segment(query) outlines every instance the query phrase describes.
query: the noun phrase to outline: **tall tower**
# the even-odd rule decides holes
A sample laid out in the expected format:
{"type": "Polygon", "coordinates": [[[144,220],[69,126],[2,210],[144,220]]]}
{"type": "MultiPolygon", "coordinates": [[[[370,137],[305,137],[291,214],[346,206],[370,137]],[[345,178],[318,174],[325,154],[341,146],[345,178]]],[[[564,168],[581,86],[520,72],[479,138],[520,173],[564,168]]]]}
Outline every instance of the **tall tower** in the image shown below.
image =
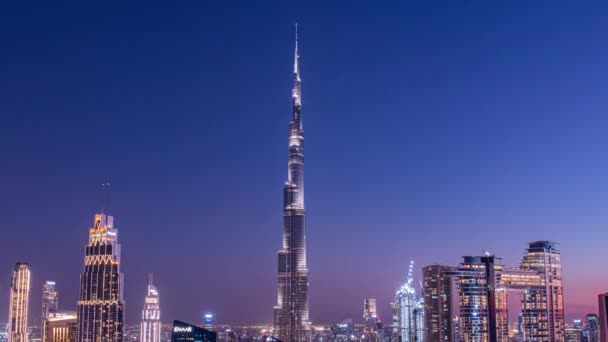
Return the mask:
{"type": "Polygon", "coordinates": [[[450,342],[453,334],[452,329],[452,300],[453,296],[452,289],[452,279],[450,274],[453,270],[453,267],[438,265],[431,265],[422,268],[424,295],[424,305],[425,333],[427,341],[450,342]]]}
{"type": "Polygon", "coordinates": [[[123,275],[120,271],[120,261],[121,249],[118,240],[118,231],[113,226],[113,217],[103,213],[95,215],[94,227],[89,229],[89,241],[85,247],[84,270],[81,276],[81,284],[77,312],[77,342],[121,342],[123,337],[123,313],[124,309],[123,292],[123,275]]]}
{"type": "Polygon", "coordinates": [[[397,328],[396,329],[397,334],[396,339],[403,342],[413,342],[417,341],[422,342],[424,339],[424,315],[423,304],[418,298],[415,290],[412,284],[413,280],[413,268],[414,264],[411,260],[409,268],[407,280],[396,292],[395,304],[394,308],[397,328]]]}
{"type": "Polygon", "coordinates": [[[521,296],[523,325],[524,333],[527,341],[562,341],[564,337],[565,320],[564,315],[563,294],[560,252],[557,248],[557,243],[546,241],[530,242],[522,261],[520,268],[524,270],[536,271],[542,277],[539,286],[533,286],[523,291],[521,296]]]}
{"type": "Polygon", "coordinates": [[[140,342],[160,342],[161,325],[160,316],[159,294],[157,289],[153,284],[152,275],[150,275],[144,307],[142,313],[142,319],[140,331],[140,342]]]}
{"type": "Polygon", "coordinates": [[[373,341],[375,340],[374,336],[373,336],[376,330],[376,325],[378,321],[376,303],[376,299],[370,298],[366,298],[364,301],[364,315],[363,313],[364,321],[364,331],[368,341],[373,341]]]}
{"type": "Polygon", "coordinates": [[[10,294],[9,313],[8,342],[28,342],[28,337],[27,333],[28,325],[28,307],[30,284],[30,272],[28,263],[22,262],[16,262],[12,276],[10,294]]]}
{"type": "Polygon", "coordinates": [[[42,305],[42,321],[46,320],[49,315],[49,312],[58,311],[58,292],[56,288],[56,283],[53,281],[46,281],[43,286],[42,305]]]}
{"type": "Polygon", "coordinates": [[[462,264],[451,273],[456,276],[459,287],[459,317],[460,329],[459,334],[463,341],[473,341],[504,342],[508,341],[508,318],[506,294],[506,289],[502,282],[501,277],[503,266],[499,258],[490,255],[482,256],[464,256],[462,264]]]}
{"type": "Polygon", "coordinates": [[[293,115],[289,127],[288,170],[288,179],[283,188],[283,247],[278,253],[278,302],[274,309],[274,334],[276,338],[286,342],[298,342],[308,340],[310,325],[309,319],[308,282],[308,272],[306,258],[306,241],[304,191],[304,139],[301,114],[301,84],[296,26],[295,54],[294,59],[294,86],[292,92],[293,115]]]}

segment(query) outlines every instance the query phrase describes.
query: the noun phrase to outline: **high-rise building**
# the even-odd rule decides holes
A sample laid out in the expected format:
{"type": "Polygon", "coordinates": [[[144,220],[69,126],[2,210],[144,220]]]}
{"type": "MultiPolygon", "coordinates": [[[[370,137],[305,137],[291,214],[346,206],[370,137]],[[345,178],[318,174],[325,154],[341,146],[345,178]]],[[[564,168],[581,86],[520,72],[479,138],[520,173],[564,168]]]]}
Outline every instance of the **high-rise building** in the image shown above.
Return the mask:
{"type": "Polygon", "coordinates": [[[582,320],[575,320],[570,324],[566,324],[564,336],[564,342],[584,342],[583,329],[583,327],[582,320]]]}
{"type": "Polygon", "coordinates": [[[525,271],[534,271],[540,275],[540,283],[523,290],[521,297],[524,334],[526,341],[536,342],[547,341],[563,341],[565,324],[561,264],[561,257],[556,243],[547,241],[530,242],[519,268],[525,271]]]}
{"type": "Polygon", "coordinates": [[[506,292],[500,280],[500,272],[503,268],[499,258],[489,255],[483,256],[464,256],[462,265],[454,273],[458,280],[459,291],[460,323],[460,336],[463,341],[486,341],[490,342],[507,341],[508,337],[508,322],[506,292]]]}
{"type": "Polygon", "coordinates": [[[586,317],[586,325],[583,332],[583,335],[585,339],[585,342],[600,342],[599,335],[599,328],[598,315],[594,314],[587,314],[586,317]]]}
{"type": "Polygon", "coordinates": [[[160,310],[159,293],[157,289],[153,284],[153,280],[152,275],[150,275],[147,290],[147,294],[142,312],[142,319],[140,327],[140,342],[161,342],[161,331],[160,310]]]}
{"type": "Polygon", "coordinates": [[[205,313],[203,317],[204,324],[204,328],[211,331],[213,330],[214,318],[214,317],[213,313],[205,313]]]}
{"type": "Polygon", "coordinates": [[[190,342],[194,341],[199,342],[217,342],[217,333],[212,331],[207,330],[199,327],[195,325],[175,320],[173,326],[171,341],[174,342],[190,342]]]}
{"type": "Polygon", "coordinates": [[[306,239],[304,193],[304,137],[302,123],[301,83],[298,48],[297,33],[296,29],[295,59],[294,64],[294,86],[292,92],[293,115],[289,127],[288,170],[288,179],[283,188],[283,247],[278,253],[278,299],[277,304],[274,308],[274,331],[277,338],[286,342],[298,342],[307,340],[310,331],[308,290],[309,286],[306,256],[306,239]]]}
{"type": "Polygon", "coordinates": [[[364,312],[363,316],[364,320],[364,332],[367,340],[373,341],[373,335],[375,334],[377,321],[378,321],[377,317],[376,300],[372,298],[364,299],[364,312]]]}
{"type": "Polygon", "coordinates": [[[49,312],[46,318],[43,322],[43,342],[76,342],[77,320],[77,315],[75,311],[64,311],[54,310],[49,312]]]}
{"type": "Polygon", "coordinates": [[[598,324],[599,336],[600,342],[608,342],[608,293],[598,293],[598,299],[599,317],[598,324]]]}
{"type": "Polygon", "coordinates": [[[422,268],[424,299],[424,322],[426,341],[433,342],[450,342],[453,335],[452,328],[452,279],[450,274],[453,270],[451,266],[431,265],[422,268]]]}
{"type": "Polygon", "coordinates": [[[123,291],[123,275],[120,271],[121,253],[121,247],[118,241],[118,230],[114,228],[112,216],[103,213],[95,215],[94,225],[89,231],[89,238],[88,243],[85,247],[84,270],[82,274],[77,314],[77,342],[121,342],[123,338],[123,314],[124,310],[123,291]]]}
{"type": "Polygon", "coordinates": [[[535,342],[560,342],[564,340],[564,329],[563,298],[560,255],[555,243],[546,241],[530,242],[519,268],[506,268],[500,263],[500,259],[490,255],[472,257],[464,257],[464,262],[451,273],[459,285],[460,337],[466,341],[484,341],[493,342],[507,341],[509,332],[508,328],[507,295],[509,290],[518,290],[520,294],[522,313],[519,327],[521,340],[535,342]]]}
{"type": "Polygon", "coordinates": [[[395,305],[397,337],[399,341],[406,342],[423,341],[424,337],[424,313],[423,305],[420,301],[412,284],[413,280],[413,261],[411,261],[406,282],[396,291],[395,305]]]}
{"type": "Polygon", "coordinates": [[[9,312],[8,335],[8,342],[28,342],[28,308],[30,284],[30,273],[29,264],[24,262],[17,262],[15,265],[12,276],[10,292],[9,312]]]}
{"type": "Polygon", "coordinates": [[[43,286],[42,305],[42,322],[48,317],[49,312],[58,310],[58,292],[56,288],[56,283],[53,281],[46,281],[43,286]]]}

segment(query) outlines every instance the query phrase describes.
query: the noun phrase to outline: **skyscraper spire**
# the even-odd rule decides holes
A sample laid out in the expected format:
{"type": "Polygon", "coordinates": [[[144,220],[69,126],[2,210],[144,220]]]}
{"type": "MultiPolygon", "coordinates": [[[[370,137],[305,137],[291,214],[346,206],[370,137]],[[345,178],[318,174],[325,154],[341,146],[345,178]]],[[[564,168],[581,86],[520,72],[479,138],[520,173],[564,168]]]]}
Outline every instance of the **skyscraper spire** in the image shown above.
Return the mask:
{"type": "Polygon", "coordinates": [[[295,44],[294,63],[294,73],[296,76],[296,80],[300,81],[299,80],[299,64],[298,45],[298,25],[296,21],[295,26],[295,44]]]}

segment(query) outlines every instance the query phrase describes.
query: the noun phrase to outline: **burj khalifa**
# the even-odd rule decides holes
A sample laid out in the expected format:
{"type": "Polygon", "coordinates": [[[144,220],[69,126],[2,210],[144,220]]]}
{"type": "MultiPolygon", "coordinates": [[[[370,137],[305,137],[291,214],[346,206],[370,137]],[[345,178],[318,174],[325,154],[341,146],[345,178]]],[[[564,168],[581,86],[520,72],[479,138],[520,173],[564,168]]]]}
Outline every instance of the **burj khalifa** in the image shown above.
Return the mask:
{"type": "Polygon", "coordinates": [[[306,257],[306,239],[304,193],[304,140],[301,113],[301,82],[298,50],[297,27],[296,28],[294,71],[294,84],[292,92],[293,116],[289,126],[288,171],[288,179],[283,188],[283,241],[282,248],[278,253],[278,302],[274,309],[274,337],[286,342],[299,342],[308,340],[310,331],[308,289],[308,271],[306,257]]]}

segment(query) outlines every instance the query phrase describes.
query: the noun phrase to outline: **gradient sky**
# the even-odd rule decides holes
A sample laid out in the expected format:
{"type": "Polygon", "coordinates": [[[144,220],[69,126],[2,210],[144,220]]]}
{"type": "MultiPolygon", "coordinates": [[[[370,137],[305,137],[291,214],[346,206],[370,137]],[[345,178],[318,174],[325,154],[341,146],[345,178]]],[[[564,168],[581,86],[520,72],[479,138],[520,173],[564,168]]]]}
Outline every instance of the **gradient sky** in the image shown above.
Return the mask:
{"type": "Polygon", "coordinates": [[[203,311],[213,311],[219,322],[271,322],[276,296],[276,255],[281,243],[281,190],[287,175],[287,128],[290,120],[294,21],[300,24],[306,154],[306,193],[312,322],[329,322],[348,317],[361,320],[364,297],[377,298],[381,314],[388,315],[390,301],[412,258],[418,266],[435,262],[457,265],[462,255],[480,254],[485,248],[503,257],[507,265],[517,266],[528,241],[544,239],[561,242],[567,316],[571,318],[595,309],[595,293],[608,290],[608,275],[605,270],[608,215],[607,106],[608,72],[608,4],[567,2],[431,1],[378,3],[366,1],[337,4],[286,1],[266,2],[179,1],[180,7],[168,2],[95,3],[85,2],[61,3],[4,2],[0,8],[0,190],[0,321],[7,320],[11,269],[17,260],[30,261],[32,272],[31,320],[38,323],[42,281],[55,279],[61,292],[60,307],[75,308],[88,230],[101,203],[100,183],[112,182],[111,209],[123,248],[127,324],[139,321],[148,273],[153,271],[160,292],[164,321],[178,319],[197,321],[203,311]]]}

